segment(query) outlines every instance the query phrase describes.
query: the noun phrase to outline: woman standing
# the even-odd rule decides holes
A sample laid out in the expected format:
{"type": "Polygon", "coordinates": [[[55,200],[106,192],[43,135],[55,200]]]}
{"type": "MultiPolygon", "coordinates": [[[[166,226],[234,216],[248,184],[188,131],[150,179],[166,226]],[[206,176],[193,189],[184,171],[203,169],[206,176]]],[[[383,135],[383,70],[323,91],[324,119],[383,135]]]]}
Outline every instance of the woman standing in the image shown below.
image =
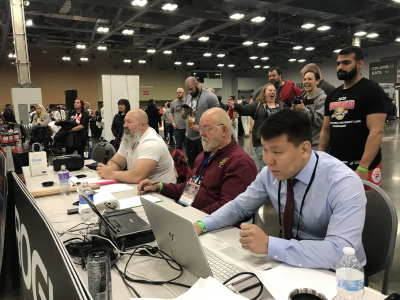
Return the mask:
{"type": "Polygon", "coordinates": [[[303,79],[303,83],[304,89],[306,93],[302,92],[300,103],[293,103],[292,108],[296,110],[301,111],[307,114],[311,120],[312,128],[312,149],[318,150],[319,141],[320,133],[322,128],[324,116],[324,106],[325,100],[327,96],[321,88],[316,88],[321,79],[319,73],[311,71],[307,71],[304,75],[303,79]]]}
{"type": "Polygon", "coordinates": [[[254,119],[254,123],[252,131],[252,136],[253,146],[255,150],[257,156],[258,166],[258,173],[265,165],[263,159],[262,150],[261,139],[258,134],[258,130],[264,120],[274,113],[284,108],[283,107],[283,103],[276,99],[276,90],[274,84],[267,84],[262,90],[256,100],[246,105],[241,105],[233,101],[228,101],[228,105],[233,108],[242,116],[250,116],[254,119]]]}
{"type": "Polygon", "coordinates": [[[50,134],[48,127],[48,123],[49,124],[51,120],[50,116],[46,111],[43,105],[36,105],[35,110],[36,111],[33,117],[33,121],[31,124],[33,132],[33,142],[43,144],[45,150],[48,158],[49,155],[49,144],[51,139],[50,134]]]}
{"type": "Polygon", "coordinates": [[[130,104],[128,100],[126,99],[120,99],[118,102],[118,113],[114,115],[112,126],[112,132],[115,137],[115,142],[114,146],[116,150],[118,150],[124,131],[123,124],[124,126],[124,119],[126,114],[130,109],[130,104]]]}
{"type": "Polygon", "coordinates": [[[87,133],[89,120],[89,116],[84,109],[84,103],[81,99],[76,99],[74,103],[74,110],[70,114],[68,120],[76,122],[76,126],[71,129],[68,134],[66,138],[66,154],[72,154],[75,149],[80,155],[84,156],[84,151],[87,141],[87,133]]]}

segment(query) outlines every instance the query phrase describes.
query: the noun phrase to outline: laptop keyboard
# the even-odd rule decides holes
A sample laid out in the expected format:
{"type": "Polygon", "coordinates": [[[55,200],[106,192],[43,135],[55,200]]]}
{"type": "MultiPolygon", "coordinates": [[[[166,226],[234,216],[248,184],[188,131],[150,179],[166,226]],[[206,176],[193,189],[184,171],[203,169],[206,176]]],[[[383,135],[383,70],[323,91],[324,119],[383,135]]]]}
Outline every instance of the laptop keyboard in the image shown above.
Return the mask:
{"type": "Polygon", "coordinates": [[[213,252],[207,248],[203,248],[210,267],[214,278],[216,278],[223,282],[237,274],[241,272],[245,272],[244,270],[230,263],[229,263],[218,256],[213,252]]]}

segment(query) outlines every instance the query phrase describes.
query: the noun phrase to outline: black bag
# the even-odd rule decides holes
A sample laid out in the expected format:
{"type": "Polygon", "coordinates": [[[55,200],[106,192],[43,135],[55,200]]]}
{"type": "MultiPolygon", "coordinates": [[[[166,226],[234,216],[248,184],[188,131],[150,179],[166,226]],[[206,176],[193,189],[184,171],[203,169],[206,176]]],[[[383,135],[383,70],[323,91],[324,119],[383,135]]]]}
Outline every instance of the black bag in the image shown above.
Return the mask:
{"type": "Polygon", "coordinates": [[[62,165],[65,165],[67,170],[72,171],[73,171],[81,169],[84,165],[84,160],[83,156],[70,154],[71,155],[66,155],[58,157],[53,160],[53,169],[54,171],[58,171],[60,170],[62,165]]]}

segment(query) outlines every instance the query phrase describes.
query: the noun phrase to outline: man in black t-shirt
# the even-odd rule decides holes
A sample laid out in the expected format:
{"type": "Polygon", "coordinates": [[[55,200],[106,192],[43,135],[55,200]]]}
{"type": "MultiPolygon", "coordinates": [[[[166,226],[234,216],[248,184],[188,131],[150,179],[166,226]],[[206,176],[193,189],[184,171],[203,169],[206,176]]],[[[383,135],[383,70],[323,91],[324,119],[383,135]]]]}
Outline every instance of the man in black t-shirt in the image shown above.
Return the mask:
{"type": "Polygon", "coordinates": [[[361,179],[367,180],[379,185],[381,181],[381,153],[380,146],[382,138],[387,109],[386,100],[387,97],[381,87],[374,82],[361,76],[361,69],[363,65],[363,52],[360,47],[350,46],[340,51],[337,60],[337,75],[339,80],[344,80],[344,84],[336,89],[325,101],[325,114],[323,126],[320,137],[319,151],[327,151],[332,155],[342,161],[355,171],[359,175],[361,179]]]}

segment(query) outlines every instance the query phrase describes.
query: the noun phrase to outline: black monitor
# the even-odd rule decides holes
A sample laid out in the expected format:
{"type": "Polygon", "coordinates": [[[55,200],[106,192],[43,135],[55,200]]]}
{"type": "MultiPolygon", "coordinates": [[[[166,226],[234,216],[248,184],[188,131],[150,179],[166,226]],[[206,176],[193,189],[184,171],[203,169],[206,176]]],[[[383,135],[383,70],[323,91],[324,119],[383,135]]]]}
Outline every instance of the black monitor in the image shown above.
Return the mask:
{"type": "Polygon", "coordinates": [[[6,168],[6,161],[5,157],[1,151],[0,152],[0,270],[1,272],[3,257],[4,250],[5,230],[6,217],[7,203],[7,196],[8,192],[6,168]]]}

